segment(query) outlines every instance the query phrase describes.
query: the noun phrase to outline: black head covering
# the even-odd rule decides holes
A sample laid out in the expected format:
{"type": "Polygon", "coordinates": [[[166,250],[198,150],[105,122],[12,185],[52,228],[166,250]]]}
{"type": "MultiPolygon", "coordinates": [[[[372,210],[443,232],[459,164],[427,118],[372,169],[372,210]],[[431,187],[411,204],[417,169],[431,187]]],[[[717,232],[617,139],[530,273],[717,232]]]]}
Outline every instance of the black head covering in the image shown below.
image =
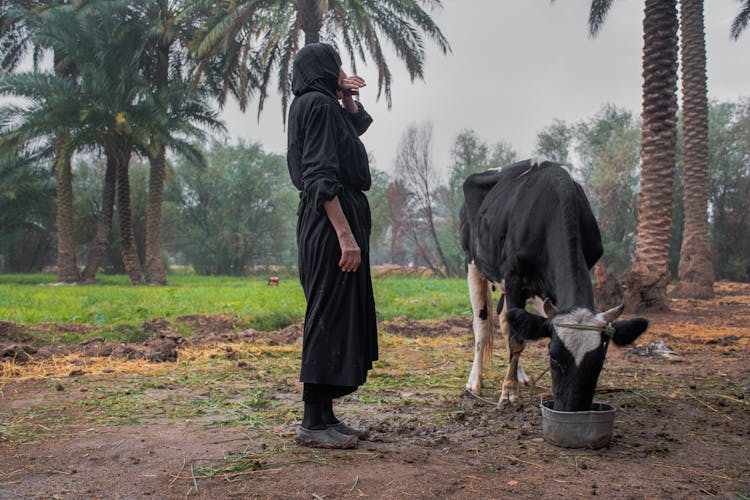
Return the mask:
{"type": "Polygon", "coordinates": [[[330,45],[325,43],[315,43],[307,45],[298,51],[294,58],[293,66],[292,89],[295,96],[299,96],[308,92],[315,91],[329,95],[335,98],[338,87],[338,80],[341,63],[340,57],[336,50],[330,45]]]}

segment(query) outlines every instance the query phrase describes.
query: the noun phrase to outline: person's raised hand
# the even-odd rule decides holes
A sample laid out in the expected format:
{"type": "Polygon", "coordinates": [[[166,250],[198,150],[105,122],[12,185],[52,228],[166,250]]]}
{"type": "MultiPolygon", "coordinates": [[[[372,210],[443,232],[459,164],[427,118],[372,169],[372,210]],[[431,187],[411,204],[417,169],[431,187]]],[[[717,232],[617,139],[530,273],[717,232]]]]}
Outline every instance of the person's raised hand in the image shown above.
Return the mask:
{"type": "Polygon", "coordinates": [[[366,86],[365,80],[358,76],[354,75],[352,76],[345,76],[342,81],[341,86],[342,93],[344,97],[358,95],[360,89],[366,86]]]}

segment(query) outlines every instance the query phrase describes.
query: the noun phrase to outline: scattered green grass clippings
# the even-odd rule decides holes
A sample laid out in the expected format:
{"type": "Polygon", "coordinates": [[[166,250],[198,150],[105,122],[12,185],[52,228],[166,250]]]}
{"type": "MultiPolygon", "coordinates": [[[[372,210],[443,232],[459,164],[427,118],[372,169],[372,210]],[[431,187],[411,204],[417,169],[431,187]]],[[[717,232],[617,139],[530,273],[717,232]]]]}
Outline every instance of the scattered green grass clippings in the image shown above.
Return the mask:
{"type": "Polygon", "coordinates": [[[59,430],[70,424],[74,419],[69,415],[62,414],[57,407],[50,406],[36,407],[27,411],[17,412],[0,412],[0,443],[7,442],[13,444],[40,440],[51,435],[60,435],[59,430]]]}
{"type": "MultiPolygon", "coordinates": [[[[290,460],[309,459],[290,452],[277,457],[276,443],[290,442],[288,432],[301,417],[300,385],[298,381],[300,345],[279,345],[233,344],[229,346],[186,349],[175,363],[107,360],[105,373],[94,364],[81,366],[87,373],[77,377],[43,374],[54,367],[39,367],[39,375],[25,380],[23,392],[5,390],[5,400],[17,400],[15,409],[0,411],[0,444],[41,441],[91,428],[101,433],[111,426],[188,423],[209,428],[231,427],[261,433],[270,450],[254,448],[246,453],[226,457],[220,464],[198,469],[200,475],[236,474],[282,466],[290,460]]],[[[375,363],[365,386],[346,402],[349,412],[356,414],[374,406],[384,413],[405,414],[403,424],[418,426],[425,422],[450,423],[467,410],[463,388],[470,370],[473,353],[465,338],[457,336],[408,338],[386,334],[381,337],[380,348],[381,359],[375,363]]],[[[658,370],[643,366],[604,368],[599,387],[621,389],[600,398],[623,409],[617,421],[626,428],[633,425],[636,411],[658,409],[674,398],[703,409],[708,404],[724,413],[734,408],[741,410],[741,401],[719,406],[719,396],[743,388],[718,375],[707,377],[694,391],[678,381],[658,376],[658,370]]],[[[499,397],[506,366],[504,350],[497,346],[494,361],[485,372],[483,397],[492,405],[499,397]]],[[[542,349],[529,349],[522,360],[528,375],[534,378],[547,368],[542,349]]],[[[537,398],[530,388],[523,388],[522,396],[529,405],[537,398]]],[[[540,386],[549,386],[549,374],[539,381],[540,386]]],[[[723,418],[719,413],[706,409],[708,415],[723,418]]],[[[71,367],[66,365],[59,373],[67,374],[71,367]]]]}
{"type": "Polygon", "coordinates": [[[83,366],[85,375],[77,377],[67,377],[70,366],[53,376],[40,375],[32,380],[39,398],[6,414],[0,413],[0,440],[16,443],[41,440],[65,423],[65,419],[75,417],[75,423],[88,426],[144,425],[180,421],[215,427],[242,426],[248,429],[261,429],[298,419],[300,406],[297,382],[301,346],[296,345],[262,346],[250,344],[237,344],[229,351],[221,347],[182,351],[182,357],[175,363],[122,362],[123,366],[131,366],[130,371],[115,373],[111,370],[119,362],[109,359],[107,365],[109,372],[87,373],[96,368],[83,366]],[[245,361],[242,368],[237,366],[239,360],[245,361]]]}
{"type": "Polygon", "coordinates": [[[263,470],[273,469],[290,465],[305,463],[323,463],[324,459],[316,453],[310,453],[309,457],[293,459],[287,458],[283,459],[280,457],[288,457],[289,449],[284,445],[269,448],[264,446],[260,451],[251,452],[246,449],[242,452],[226,454],[222,463],[215,465],[206,465],[194,467],[195,477],[201,479],[211,479],[215,477],[220,477],[228,479],[249,474],[263,470]]]}
{"type": "MultiPolygon", "coordinates": [[[[102,429],[109,426],[134,425],[187,421],[209,427],[241,427],[262,431],[280,425],[290,425],[301,417],[300,386],[298,382],[300,345],[273,346],[241,344],[232,346],[232,360],[223,347],[189,351],[175,363],[156,364],[143,362],[133,365],[133,372],[85,374],[79,377],[56,376],[33,379],[36,406],[24,406],[0,416],[0,439],[16,443],[43,440],[52,431],[57,433],[61,426],[72,425],[63,418],[73,418],[76,426],[92,426],[102,429]],[[244,362],[242,368],[238,367],[239,360],[244,362]]],[[[469,369],[471,353],[460,347],[461,339],[450,337],[408,339],[387,335],[381,341],[381,361],[377,363],[364,390],[360,391],[355,405],[420,403],[424,398],[433,399],[439,394],[459,395],[469,369]],[[401,393],[416,391],[425,393],[419,396],[401,393]],[[441,352],[446,356],[442,363],[437,362],[441,352]]],[[[113,367],[116,361],[110,360],[108,366],[113,367]]]]}

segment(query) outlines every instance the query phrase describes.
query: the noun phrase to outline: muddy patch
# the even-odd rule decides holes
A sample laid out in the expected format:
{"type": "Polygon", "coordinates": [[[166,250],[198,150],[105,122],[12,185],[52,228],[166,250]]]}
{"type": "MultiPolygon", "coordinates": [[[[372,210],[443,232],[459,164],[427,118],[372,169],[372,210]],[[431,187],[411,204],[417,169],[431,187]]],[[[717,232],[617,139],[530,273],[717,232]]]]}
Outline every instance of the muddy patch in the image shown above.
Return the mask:
{"type": "MultiPolygon", "coordinates": [[[[44,345],[37,334],[41,331],[38,325],[29,326],[3,321],[1,332],[5,332],[0,338],[0,360],[21,364],[45,360],[55,356],[75,355],[94,357],[109,357],[115,359],[143,359],[155,362],[177,361],[180,347],[196,347],[230,343],[252,343],[272,346],[302,343],[303,323],[294,324],[278,331],[266,332],[251,329],[242,329],[238,317],[221,314],[216,315],[193,315],[177,317],[173,323],[164,318],[156,318],[143,322],[141,329],[148,338],[142,342],[124,343],[109,342],[97,337],[79,343],[54,346],[44,345]],[[187,325],[195,333],[185,339],[178,331],[179,325],[187,325]]],[[[401,317],[392,321],[380,323],[380,331],[411,338],[440,336],[445,335],[471,337],[471,322],[468,318],[450,317],[442,320],[416,321],[401,317]]],[[[70,325],[54,324],[45,324],[43,332],[49,333],[74,331],[70,325]]],[[[90,325],[79,325],[78,333],[96,329],[90,325]]]]}
{"type": "Polygon", "coordinates": [[[194,314],[176,317],[175,323],[186,325],[195,334],[207,334],[219,332],[224,332],[242,328],[242,322],[238,315],[231,314],[194,314]]]}
{"type": "Polygon", "coordinates": [[[379,330],[388,333],[409,338],[428,337],[434,337],[446,335],[453,336],[472,336],[472,323],[471,318],[453,316],[439,320],[431,320],[417,321],[403,316],[398,317],[393,320],[380,323],[379,330]]]}

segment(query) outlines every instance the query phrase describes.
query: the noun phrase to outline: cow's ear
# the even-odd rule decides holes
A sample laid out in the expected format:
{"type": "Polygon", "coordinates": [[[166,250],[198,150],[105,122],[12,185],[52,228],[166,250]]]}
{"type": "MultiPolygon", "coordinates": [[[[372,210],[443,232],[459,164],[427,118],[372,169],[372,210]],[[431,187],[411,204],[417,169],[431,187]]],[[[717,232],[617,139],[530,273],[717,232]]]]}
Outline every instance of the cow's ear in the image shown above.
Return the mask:
{"type": "Polygon", "coordinates": [[[634,318],[634,319],[619,321],[612,323],[615,330],[613,336],[613,340],[616,345],[621,346],[629,345],[639,337],[648,327],[648,320],[644,318],[634,318]]]}
{"type": "Polygon", "coordinates": [[[509,310],[507,314],[507,320],[511,328],[511,334],[521,341],[530,340],[538,340],[538,339],[551,336],[551,331],[547,320],[540,316],[528,312],[522,309],[515,308],[509,310]]]}

